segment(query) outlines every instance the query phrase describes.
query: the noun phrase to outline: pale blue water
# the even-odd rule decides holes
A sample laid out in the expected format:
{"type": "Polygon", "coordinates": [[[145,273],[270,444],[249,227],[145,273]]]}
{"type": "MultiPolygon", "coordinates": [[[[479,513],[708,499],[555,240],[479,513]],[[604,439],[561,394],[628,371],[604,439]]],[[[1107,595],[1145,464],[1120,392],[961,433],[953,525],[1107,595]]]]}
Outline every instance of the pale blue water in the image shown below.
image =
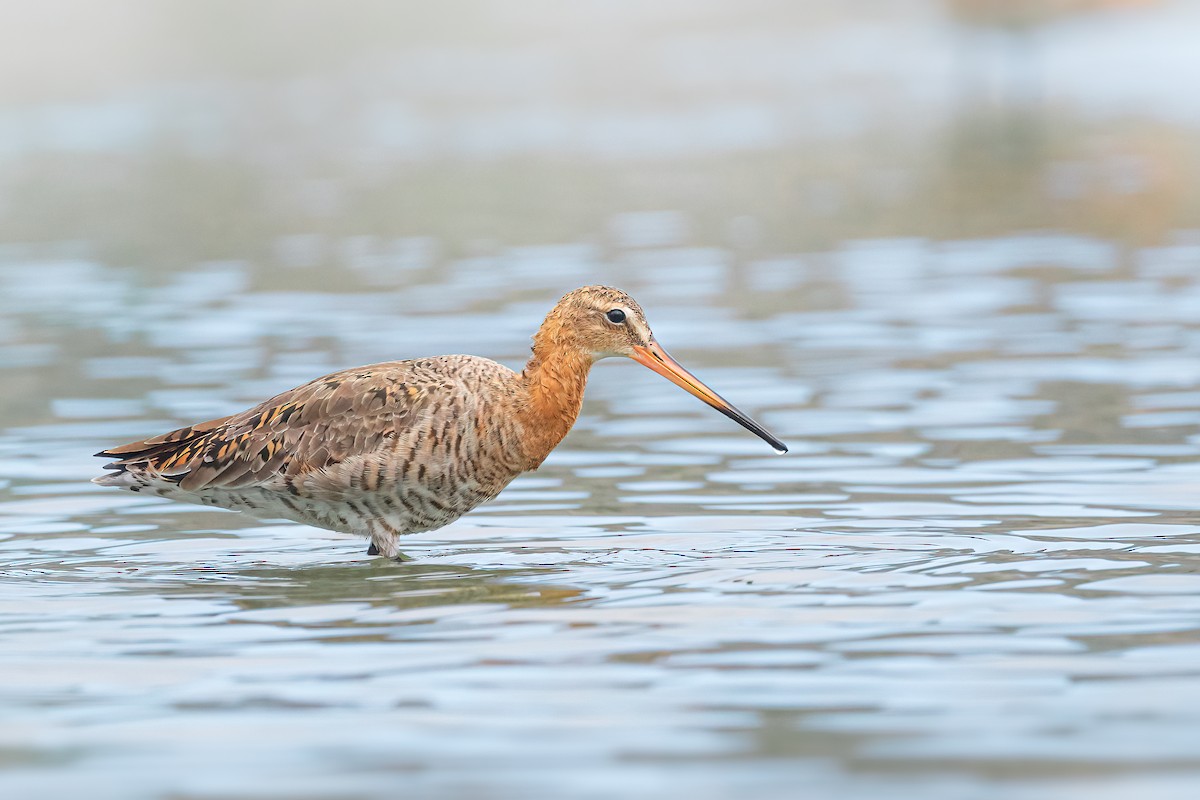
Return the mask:
{"type": "MultiPolygon", "coordinates": [[[[1191,271],[1083,265],[1034,272],[1020,266],[1030,240],[976,242],[996,257],[968,271],[946,262],[962,245],[867,242],[832,255],[859,265],[838,275],[839,307],[758,315],[753,292],[741,304],[671,298],[647,251],[636,270],[610,262],[583,276],[629,286],[644,302],[662,340],[703,377],[782,434],[794,448],[785,458],[635,364],[598,366],[579,427],[539,473],[520,479],[495,503],[441,531],[409,537],[406,565],[366,558],[361,540],[99,489],[88,484],[97,448],[189,419],[224,413],[335,365],[466,348],[516,364],[545,302],[501,300],[478,312],[419,311],[407,290],[323,295],[247,290],[237,265],[180,272],[166,289],[94,262],[6,264],[0,271],[7,379],[30,387],[0,436],[0,546],[6,565],[0,590],[3,779],[8,795],[360,797],[400,791],[451,796],[793,795],[794,786],[865,798],[898,786],[933,797],[1186,795],[1200,772],[1200,523],[1198,292],[1171,284],[1191,271]],[[895,248],[924,253],[918,266],[894,273],[895,248]]],[[[559,278],[528,274],[521,294],[553,298],[559,278]]],[[[784,308],[812,287],[803,279],[771,301],[784,308]]],[[[724,264],[716,279],[739,280],[743,269],[724,264]]],[[[455,292],[453,263],[441,288],[455,292]]]]}
{"type": "Polygon", "coordinates": [[[476,4],[472,21],[364,4],[350,33],[323,35],[333,11],[190,12],[151,18],[75,10],[83,36],[48,34],[32,6],[0,51],[45,63],[36,76],[0,78],[0,794],[7,798],[653,798],[1194,799],[1200,786],[1200,235],[1197,231],[1194,2],[1042,18],[1029,40],[980,24],[964,3],[808,4],[620,4],[476,4]],[[390,359],[467,351],[519,366],[540,318],[562,292],[593,281],[622,286],[642,302],[662,344],[701,377],[792,445],[785,457],[637,364],[606,362],[595,368],[579,425],[543,468],[452,527],[408,538],[402,565],[367,557],[363,540],[93,487],[100,448],[230,412],[335,368],[390,359]],[[262,51],[263,29],[296,35],[262,51]],[[95,41],[125,56],[93,59],[95,41]]]}

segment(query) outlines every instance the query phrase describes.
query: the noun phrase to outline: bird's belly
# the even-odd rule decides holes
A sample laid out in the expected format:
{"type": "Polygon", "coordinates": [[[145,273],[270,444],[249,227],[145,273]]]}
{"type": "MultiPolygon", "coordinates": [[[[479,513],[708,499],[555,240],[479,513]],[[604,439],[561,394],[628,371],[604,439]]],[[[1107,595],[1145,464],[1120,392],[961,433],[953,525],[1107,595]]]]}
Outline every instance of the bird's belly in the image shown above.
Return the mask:
{"type": "Polygon", "coordinates": [[[343,491],[335,495],[252,487],[236,490],[203,490],[190,497],[173,497],[243,512],[259,518],[282,518],[330,530],[367,535],[378,532],[395,535],[433,530],[449,524],[479,505],[494,497],[502,487],[491,489],[468,484],[447,492],[443,486],[437,492],[425,485],[410,485],[381,487],[374,491],[343,491]]]}
{"type": "Polygon", "coordinates": [[[259,518],[283,518],[325,529],[349,533],[368,534],[378,531],[394,534],[403,534],[436,529],[455,521],[484,499],[471,505],[432,503],[407,496],[405,500],[381,493],[367,493],[331,500],[257,491],[224,493],[200,498],[202,503],[244,512],[259,518]]]}
{"type": "Polygon", "coordinates": [[[436,529],[448,524],[497,495],[521,470],[519,466],[505,464],[498,458],[482,459],[491,464],[490,468],[479,468],[476,452],[467,451],[461,460],[450,458],[443,448],[435,447],[425,451],[423,459],[399,458],[383,459],[382,463],[368,459],[361,462],[349,461],[301,483],[297,491],[306,496],[307,504],[321,519],[324,527],[363,533],[403,534],[436,529]],[[394,467],[399,460],[403,462],[403,468],[394,467]]]}

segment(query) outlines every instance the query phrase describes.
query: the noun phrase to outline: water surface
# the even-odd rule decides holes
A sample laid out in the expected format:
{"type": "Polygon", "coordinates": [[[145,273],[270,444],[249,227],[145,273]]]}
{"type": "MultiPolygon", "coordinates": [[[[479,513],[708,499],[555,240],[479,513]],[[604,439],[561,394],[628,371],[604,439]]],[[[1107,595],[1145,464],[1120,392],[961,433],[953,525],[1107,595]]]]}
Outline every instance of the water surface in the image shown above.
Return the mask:
{"type": "MultiPolygon", "coordinates": [[[[448,266],[441,297],[463,297],[462,308],[426,311],[407,289],[321,295],[247,289],[236,263],[180,272],[167,286],[145,287],[136,274],[85,261],[3,266],[6,378],[24,387],[0,437],[0,609],[3,782],[18,796],[69,791],[98,796],[228,796],[357,797],[398,790],[480,796],[656,794],[668,786],[707,798],[737,790],[782,797],[798,784],[861,797],[897,784],[937,797],[1100,793],[1135,785],[1180,798],[1200,770],[1200,526],[1197,522],[1200,293],[1147,251],[1136,269],[1103,263],[1027,268],[1024,253],[1082,244],[1016,238],[970,243],[869,242],[821,256],[851,266],[770,290],[773,307],[785,309],[820,281],[838,288],[838,307],[758,313],[757,294],[671,297],[670,280],[644,268],[671,254],[645,250],[587,272],[636,290],[663,340],[696,371],[795,445],[784,458],[658,378],[627,363],[598,366],[579,427],[539,473],[520,479],[494,503],[444,530],[408,537],[405,565],[366,557],[363,541],[287,523],[272,524],[89,486],[95,449],[189,419],[221,414],[338,364],[467,348],[517,364],[545,300],[470,301],[469,269],[448,266]],[[915,248],[920,259],[903,273],[887,267],[915,248]],[[988,262],[961,257],[970,248],[994,253],[988,262]]],[[[551,298],[561,279],[528,275],[520,292],[551,298]]],[[[724,265],[712,275],[719,287],[764,267],[724,265]]]]}
{"type": "MultiPolygon", "coordinates": [[[[95,59],[57,83],[63,60],[26,82],[0,78],[0,785],[4,797],[175,798],[793,798],[1189,798],[1200,781],[1200,235],[1190,3],[1155,3],[1019,21],[990,19],[971,3],[756,3],[756,13],[713,4],[579,4],[578,19],[543,4],[474,4],[489,26],[427,15],[411,30],[374,5],[326,50],[284,45],[256,59],[263,36],[227,37],[230,20],[198,11],[84,27],[109,42],[114,24],[131,43],[124,62],[95,59]],[[456,525],[407,538],[403,565],[367,557],[362,539],[93,487],[100,448],[232,412],[332,369],[390,359],[469,351],[519,367],[539,319],[561,293],[591,281],[623,286],[643,303],[664,347],[793,447],[784,457],[660,378],[628,362],[597,365],[578,426],[544,466],[456,525]]],[[[301,14],[300,43],[328,26],[301,14]]]]}

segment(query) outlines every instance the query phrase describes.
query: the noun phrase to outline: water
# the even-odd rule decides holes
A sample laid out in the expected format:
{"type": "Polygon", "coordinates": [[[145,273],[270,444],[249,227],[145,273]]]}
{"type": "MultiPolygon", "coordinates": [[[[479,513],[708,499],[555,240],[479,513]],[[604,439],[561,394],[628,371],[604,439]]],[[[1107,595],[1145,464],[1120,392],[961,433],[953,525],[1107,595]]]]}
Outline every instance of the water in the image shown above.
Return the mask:
{"type": "MultiPolygon", "coordinates": [[[[1025,267],[1031,246],[1052,253],[1056,242],[1018,238],[974,243],[994,258],[963,271],[950,256],[964,244],[863,242],[825,257],[859,267],[829,272],[840,307],[756,315],[757,298],[669,302],[670,280],[614,260],[583,276],[637,286],[661,338],[686,363],[794,446],[785,458],[636,364],[599,365],[578,428],[538,473],[518,480],[498,501],[444,530],[408,537],[406,565],[366,558],[362,540],[91,487],[94,450],[186,419],[222,414],[337,364],[468,348],[515,364],[560,279],[530,273],[515,294],[479,311],[408,312],[405,289],[322,296],[248,290],[236,264],[179,272],[164,289],[142,286],[136,274],[86,262],[5,266],[0,273],[9,378],[26,386],[0,438],[0,546],[6,564],[0,589],[3,782],[12,797],[84,791],[92,796],[366,796],[400,786],[452,796],[653,796],[667,786],[708,798],[744,790],[782,798],[797,784],[862,797],[898,785],[934,796],[1120,795],[1132,786],[1182,798],[1200,772],[1200,552],[1197,387],[1200,383],[1200,292],[1176,282],[1185,271],[1093,265],[1025,267]],[[916,249],[917,265],[901,274],[887,267],[916,249]]],[[[803,279],[770,302],[795,309],[813,286],[803,279]]],[[[731,282],[755,265],[726,266],[716,278],[731,282]]],[[[458,296],[452,264],[442,296],[458,296]]]]}
{"type": "MultiPolygon", "coordinates": [[[[1019,35],[952,27],[969,4],[896,4],[881,29],[876,10],[810,3],[816,32],[779,26],[784,5],[732,31],[713,2],[690,28],[671,28],[669,10],[586,11],[600,44],[638,23],[648,44],[599,86],[595,51],[580,53],[573,74],[545,73],[581,35],[544,7],[551,44],[423,22],[435,42],[369,52],[366,65],[425,66],[437,74],[399,117],[382,113],[367,68],[318,52],[316,66],[223,64],[202,82],[172,73],[179,96],[214,100],[190,117],[154,90],[30,105],[0,80],[1,125],[72,132],[72,137],[7,137],[0,158],[0,792],[6,797],[221,798],[834,797],[1192,799],[1200,780],[1200,237],[1195,229],[1195,113],[1152,61],[1112,85],[1077,69],[1085,53],[1137,53],[1158,34],[1166,60],[1197,5],[1176,2],[1047,23],[1037,32],[1055,105],[1028,98],[956,105],[940,93],[903,98],[928,112],[893,122],[888,76],[899,62],[918,76],[954,60],[953,47],[1019,35]],[[543,467],[452,527],[406,538],[404,564],[366,557],[363,539],[93,487],[100,448],[230,412],[340,366],[465,351],[520,365],[539,319],[562,292],[593,281],[624,287],[642,302],[661,342],[687,367],[790,444],[784,456],[645,369],[608,360],[594,370],[580,423],[543,467]],[[370,126],[314,113],[351,86],[370,126]],[[491,81],[479,84],[427,65],[468,64],[491,81]],[[710,48],[738,56],[739,71],[714,72],[710,48]],[[674,102],[638,112],[640,88],[674,102]],[[501,96],[521,102],[504,113],[483,100],[501,96]],[[663,154],[689,138],[682,162],[663,154]],[[794,122],[764,124],[764,107],[794,122]]],[[[497,26],[516,37],[522,12],[500,9],[497,26]]]]}

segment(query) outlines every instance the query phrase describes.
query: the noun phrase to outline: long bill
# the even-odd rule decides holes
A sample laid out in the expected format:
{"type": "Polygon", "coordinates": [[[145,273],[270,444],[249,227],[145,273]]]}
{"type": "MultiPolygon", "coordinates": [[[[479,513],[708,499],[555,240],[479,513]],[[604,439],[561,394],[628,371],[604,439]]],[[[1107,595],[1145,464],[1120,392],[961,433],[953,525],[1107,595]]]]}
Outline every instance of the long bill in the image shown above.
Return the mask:
{"type": "Polygon", "coordinates": [[[653,338],[647,346],[635,346],[631,358],[641,364],[671,381],[764,440],[779,454],[784,454],[789,450],[784,443],[758,423],[742,412],[715,392],[686,370],[665,351],[653,338]]]}

